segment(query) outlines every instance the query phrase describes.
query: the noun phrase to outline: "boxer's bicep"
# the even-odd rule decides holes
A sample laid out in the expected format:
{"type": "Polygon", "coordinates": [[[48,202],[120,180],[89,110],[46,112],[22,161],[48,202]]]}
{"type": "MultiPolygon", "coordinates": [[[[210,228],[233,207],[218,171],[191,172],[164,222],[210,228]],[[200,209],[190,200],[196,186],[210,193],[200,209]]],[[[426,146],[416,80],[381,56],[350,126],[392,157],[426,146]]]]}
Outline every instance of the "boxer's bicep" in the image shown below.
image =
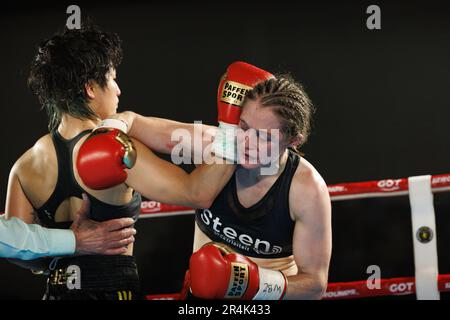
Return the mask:
{"type": "Polygon", "coordinates": [[[302,211],[295,214],[296,220],[293,238],[293,254],[300,273],[309,274],[315,277],[326,283],[328,276],[328,272],[331,255],[332,244],[331,223],[331,204],[327,188],[325,184],[314,186],[308,193],[309,196],[302,207],[302,211]]]}
{"type": "Polygon", "coordinates": [[[30,224],[35,222],[34,208],[26,196],[19,179],[20,173],[19,165],[15,164],[12,169],[9,176],[6,199],[6,206],[5,210],[6,218],[16,217],[24,221],[25,223],[30,224]]]}
{"type": "Polygon", "coordinates": [[[181,205],[192,205],[192,201],[189,183],[189,175],[182,169],[171,163],[160,158],[138,141],[134,141],[137,152],[137,157],[135,165],[132,169],[129,169],[126,184],[133,188],[147,198],[155,201],[181,205]]]}

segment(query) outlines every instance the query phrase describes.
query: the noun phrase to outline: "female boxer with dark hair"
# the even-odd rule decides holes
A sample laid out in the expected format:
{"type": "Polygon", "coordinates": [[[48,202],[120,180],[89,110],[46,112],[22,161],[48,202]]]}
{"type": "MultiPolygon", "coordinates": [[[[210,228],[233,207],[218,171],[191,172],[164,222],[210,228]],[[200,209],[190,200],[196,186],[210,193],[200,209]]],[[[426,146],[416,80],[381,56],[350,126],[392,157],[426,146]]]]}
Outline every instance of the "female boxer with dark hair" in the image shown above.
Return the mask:
{"type": "MultiPolygon", "coordinates": [[[[315,168],[299,152],[299,148],[308,138],[314,108],[303,87],[288,76],[274,76],[245,63],[239,62],[230,65],[220,87],[218,100],[219,109],[230,103],[235,113],[232,122],[239,126],[238,137],[243,137],[251,131],[260,138],[257,144],[243,143],[242,160],[233,176],[209,208],[197,210],[194,243],[194,253],[191,258],[185,285],[194,296],[209,299],[239,298],[246,299],[320,299],[327,288],[328,271],[331,254],[331,204],[326,184],[315,168]],[[272,150],[276,148],[279,156],[270,163],[261,163],[261,149],[272,150]],[[271,165],[278,161],[274,174],[262,174],[262,169],[271,165]],[[245,92],[245,99],[227,99],[235,92],[245,92]],[[253,83],[240,80],[260,77],[260,82],[253,83]],[[279,140],[275,141],[275,133],[279,131],[279,140]],[[254,150],[257,157],[251,157],[254,150]]],[[[189,125],[162,119],[147,118],[129,112],[118,115],[130,124],[129,134],[139,139],[148,146],[169,153],[170,149],[164,147],[170,139],[170,132],[179,126],[189,130],[189,125]],[[147,137],[159,137],[155,142],[147,137]]],[[[206,133],[210,128],[205,126],[206,133]]]]}
{"type": "MultiPolygon", "coordinates": [[[[109,139],[112,145],[108,146],[98,140],[118,132],[113,130],[99,130],[87,137],[100,121],[116,113],[121,92],[116,81],[116,70],[122,59],[121,41],[116,34],[101,31],[91,24],[78,29],[65,30],[42,42],[33,61],[28,84],[48,113],[50,133],[41,138],[17,160],[10,173],[6,205],[6,216],[19,218],[29,224],[37,221],[44,226],[51,228],[68,228],[81,204],[82,193],[87,192],[91,205],[90,218],[101,221],[122,217],[130,217],[136,220],[140,212],[141,194],[156,201],[196,207],[208,207],[234,171],[234,165],[207,165],[199,167],[190,174],[174,165],[159,158],[138,141],[129,140],[122,131],[119,139],[109,139]],[[127,152],[120,158],[97,164],[97,171],[92,171],[91,175],[97,172],[121,176],[122,180],[100,182],[104,187],[93,189],[94,185],[86,185],[80,177],[80,170],[86,170],[86,164],[92,170],[95,163],[85,164],[90,152],[96,152],[91,147],[97,148],[97,155],[112,152],[112,147],[127,152]],[[83,154],[79,154],[87,140],[91,149],[83,154]]],[[[137,268],[133,255],[133,246],[129,245],[123,255],[106,256],[94,255],[56,259],[44,266],[49,272],[45,299],[135,299],[141,297],[137,268]],[[73,264],[80,268],[81,286],[75,288],[66,284],[71,275],[67,268],[73,264]]]]}

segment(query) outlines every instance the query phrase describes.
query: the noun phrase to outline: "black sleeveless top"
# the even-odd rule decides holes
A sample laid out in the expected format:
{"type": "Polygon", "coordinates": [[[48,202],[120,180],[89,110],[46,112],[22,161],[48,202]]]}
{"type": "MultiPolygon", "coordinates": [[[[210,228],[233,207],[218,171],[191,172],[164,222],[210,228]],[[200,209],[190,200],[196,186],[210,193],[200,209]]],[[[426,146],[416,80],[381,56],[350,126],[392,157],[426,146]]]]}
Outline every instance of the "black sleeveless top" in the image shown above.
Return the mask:
{"type": "Polygon", "coordinates": [[[289,192],[292,179],[300,162],[300,156],[289,150],[288,160],[282,173],[260,201],[248,208],[243,207],[238,200],[235,173],[219,194],[209,209],[202,209],[196,210],[196,222],[201,231],[205,233],[211,240],[227,244],[235,251],[247,256],[259,258],[280,258],[292,255],[292,246],[294,227],[295,222],[291,219],[289,209],[289,192]]]}
{"type": "Polygon", "coordinates": [[[132,200],[127,204],[118,206],[107,204],[97,199],[83,190],[76,181],[73,170],[73,149],[78,141],[85,135],[90,133],[92,130],[87,130],[80,133],[72,139],[66,141],[56,130],[52,134],[52,138],[55,148],[58,164],[58,176],[56,185],[52,194],[43,206],[36,210],[39,219],[44,226],[52,228],[68,229],[72,223],[71,221],[63,222],[55,222],[55,212],[62,202],[71,197],[82,198],[83,191],[88,195],[90,202],[90,211],[88,216],[92,219],[98,221],[104,221],[117,218],[126,217],[130,217],[137,221],[140,212],[141,202],[141,194],[134,192],[132,200]]]}

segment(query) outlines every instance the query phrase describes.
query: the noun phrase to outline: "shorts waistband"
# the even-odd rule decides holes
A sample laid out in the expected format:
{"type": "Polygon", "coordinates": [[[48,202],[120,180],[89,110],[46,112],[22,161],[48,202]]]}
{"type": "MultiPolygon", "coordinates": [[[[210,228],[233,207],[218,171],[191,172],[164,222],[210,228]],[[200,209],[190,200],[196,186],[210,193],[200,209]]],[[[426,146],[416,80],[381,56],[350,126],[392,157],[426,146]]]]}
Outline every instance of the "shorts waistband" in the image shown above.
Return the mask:
{"type": "Polygon", "coordinates": [[[125,256],[121,255],[113,256],[102,256],[92,255],[90,256],[79,256],[59,259],[50,264],[50,273],[48,279],[48,284],[51,288],[65,290],[72,289],[109,291],[118,290],[127,290],[140,291],[140,283],[136,264],[134,256],[125,256]]]}

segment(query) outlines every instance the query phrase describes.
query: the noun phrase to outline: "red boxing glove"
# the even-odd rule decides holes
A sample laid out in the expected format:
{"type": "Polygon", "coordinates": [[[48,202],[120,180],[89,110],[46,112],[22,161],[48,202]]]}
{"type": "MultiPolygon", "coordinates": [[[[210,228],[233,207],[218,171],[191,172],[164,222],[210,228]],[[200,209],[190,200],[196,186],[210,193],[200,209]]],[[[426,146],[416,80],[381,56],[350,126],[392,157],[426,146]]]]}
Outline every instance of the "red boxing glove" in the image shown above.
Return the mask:
{"type": "Polygon", "coordinates": [[[190,259],[190,281],[191,291],[194,296],[205,299],[217,299],[270,300],[279,300],[283,298],[285,294],[287,286],[287,280],[282,272],[258,267],[258,265],[245,256],[233,252],[227,246],[217,243],[208,243],[192,255],[190,259]]]}
{"type": "Polygon", "coordinates": [[[233,63],[227,68],[227,72],[223,76],[219,84],[217,101],[218,105],[218,121],[230,124],[239,124],[242,105],[247,92],[251,90],[259,83],[274,77],[272,74],[248,63],[238,61],[233,63]]]}
{"type": "Polygon", "coordinates": [[[89,137],[84,142],[79,149],[76,164],[79,176],[85,185],[90,188],[96,190],[107,189],[125,182],[127,175],[125,169],[129,169],[134,166],[136,159],[136,150],[132,142],[127,135],[118,129],[108,128],[100,128],[93,131],[89,137]]]}
{"type": "Polygon", "coordinates": [[[241,109],[247,92],[259,83],[266,80],[274,77],[271,73],[244,62],[237,61],[231,64],[227,69],[227,71],[222,77],[219,84],[217,100],[218,106],[218,116],[219,128],[212,146],[216,156],[235,162],[237,161],[236,146],[236,130],[240,120],[241,109]]]}
{"type": "Polygon", "coordinates": [[[190,275],[190,271],[188,269],[185,274],[185,277],[183,282],[183,286],[179,294],[178,299],[179,300],[187,300],[189,295],[191,283],[190,275]]]}

